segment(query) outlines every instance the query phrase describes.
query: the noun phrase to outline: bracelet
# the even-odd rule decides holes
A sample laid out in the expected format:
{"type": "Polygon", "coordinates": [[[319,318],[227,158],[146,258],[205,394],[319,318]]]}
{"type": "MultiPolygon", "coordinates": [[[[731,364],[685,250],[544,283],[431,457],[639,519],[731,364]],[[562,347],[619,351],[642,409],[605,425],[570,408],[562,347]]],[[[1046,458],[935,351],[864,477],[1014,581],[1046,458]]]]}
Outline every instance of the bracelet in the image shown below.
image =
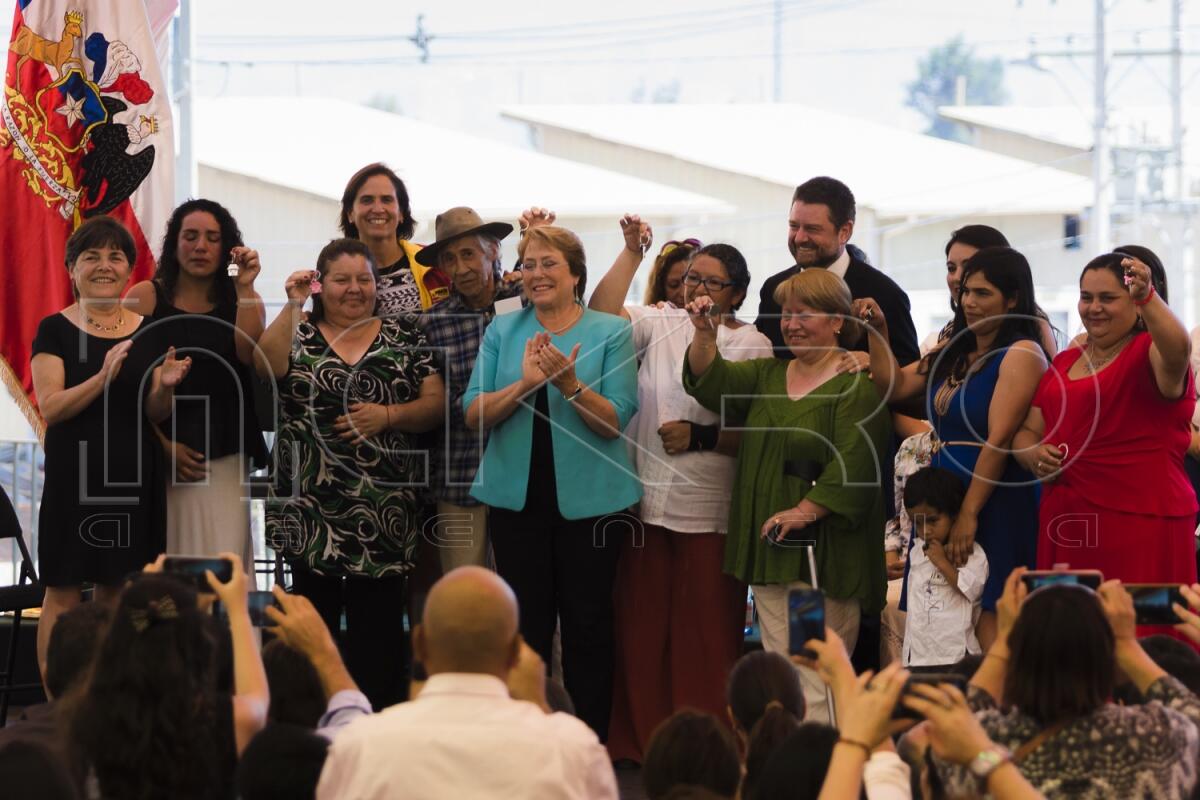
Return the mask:
{"type": "Polygon", "coordinates": [[[859,748],[863,751],[868,760],[870,759],[872,752],[872,748],[862,742],[842,736],[838,737],[837,744],[844,744],[859,748]]]}
{"type": "Polygon", "coordinates": [[[1009,660],[1007,656],[992,652],[989,651],[985,656],[985,658],[990,657],[996,658],[1006,662],[1009,660]]]}
{"type": "Polygon", "coordinates": [[[577,386],[574,392],[569,395],[563,395],[563,399],[568,403],[572,403],[581,395],[584,390],[584,386],[581,382],[577,382],[577,386]]]}
{"type": "Polygon", "coordinates": [[[1140,307],[1144,306],[1154,298],[1156,291],[1152,281],[1149,285],[1149,291],[1146,297],[1142,301],[1134,300],[1132,301],[1135,306],[1140,307]]]}
{"type": "Polygon", "coordinates": [[[702,425],[694,423],[689,423],[690,427],[688,451],[695,452],[711,451],[717,446],[719,431],[719,425],[702,425]]]}
{"type": "Polygon", "coordinates": [[[390,405],[384,404],[386,418],[387,420],[386,427],[390,429],[392,426],[390,415],[390,405]]]}

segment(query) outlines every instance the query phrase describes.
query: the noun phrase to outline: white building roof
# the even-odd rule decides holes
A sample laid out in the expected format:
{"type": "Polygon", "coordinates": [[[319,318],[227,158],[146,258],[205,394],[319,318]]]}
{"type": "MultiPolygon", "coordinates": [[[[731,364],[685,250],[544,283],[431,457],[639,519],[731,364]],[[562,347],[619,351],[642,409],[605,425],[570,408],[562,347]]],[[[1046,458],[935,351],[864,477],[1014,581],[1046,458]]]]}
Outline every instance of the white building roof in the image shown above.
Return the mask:
{"type": "MultiPolygon", "coordinates": [[[[1091,109],[1074,106],[947,106],[939,108],[939,115],[951,121],[1018,134],[1083,150],[1091,150],[1093,138],[1091,109]]],[[[1112,109],[1108,116],[1110,143],[1119,146],[1168,146],[1171,138],[1171,109],[1166,106],[1132,106],[1112,109]]],[[[1200,109],[1184,107],[1184,130],[1195,130],[1200,121],[1200,109]]],[[[1184,139],[1186,146],[1194,137],[1184,139]]]]}
{"type": "Polygon", "coordinates": [[[336,99],[295,97],[241,97],[237,98],[197,98],[195,113],[195,148],[198,162],[204,165],[339,201],[347,179],[363,165],[383,160],[403,178],[410,193],[415,213],[427,216],[457,205],[470,205],[484,217],[514,217],[531,204],[554,208],[560,217],[619,216],[634,207],[642,213],[676,216],[732,213],[733,207],[717,199],[484,139],[336,99]]]}
{"type": "Polygon", "coordinates": [[[537,125],[548,126],[667,155],[704,166],[791,187],[814,175],[829,174],[850,185],[860,205],[870,207],[886,218],[922,215],[1074,213],[1087,206],[1092,198],[1089,179],[972,147],[795,104],[686,105],[682,104],[637,104],[633,105],[595,105],[513,106],[503,109],[504,116],[537,125]]]}

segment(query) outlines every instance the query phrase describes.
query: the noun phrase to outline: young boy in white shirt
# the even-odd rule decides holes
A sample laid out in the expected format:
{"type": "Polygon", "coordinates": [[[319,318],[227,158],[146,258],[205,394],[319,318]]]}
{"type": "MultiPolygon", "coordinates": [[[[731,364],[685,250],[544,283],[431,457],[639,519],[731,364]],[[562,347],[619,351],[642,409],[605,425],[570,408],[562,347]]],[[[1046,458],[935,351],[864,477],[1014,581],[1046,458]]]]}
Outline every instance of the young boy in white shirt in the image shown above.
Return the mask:
{"type": "Polygon", "coordinates": [[[963,568],[955,568],[946,555],[945,545],[961,507],[965,491],[963,484],[953,473],[937,467],[924,467],[909,477],[904,489],[904,505],[913,523],[916,540],[911,550],[907,591],[908,612],[901,660],[905,667],[936,671],[928,668],[948,668],[968,654],[979,654],[981,649],[974,630],[981,611],[981,597],[988,575],[987,557],[978,542],[963,568]]]}

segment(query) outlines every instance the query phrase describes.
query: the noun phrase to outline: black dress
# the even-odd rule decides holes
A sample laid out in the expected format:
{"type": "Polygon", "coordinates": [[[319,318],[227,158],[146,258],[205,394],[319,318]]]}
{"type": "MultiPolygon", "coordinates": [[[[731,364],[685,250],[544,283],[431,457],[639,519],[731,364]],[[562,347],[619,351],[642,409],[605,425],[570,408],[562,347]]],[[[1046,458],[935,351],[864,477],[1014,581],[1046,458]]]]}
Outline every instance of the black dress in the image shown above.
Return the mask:
{"type": "Polygon", "coordinates": [[[151,384],[151,372],[166,350],[145,319],[131,337],[101,338],[84,332],[58,312],[41,320],[33,345],[33,355],[43,353],[60,357],[64,366],[64,388],[76,387],[101,370],[107,351],[129,338],[134,342],[117,376],[100,396],[74,417],[47,427],[45,438],[45,481],[40,509],[38,555],[41,580],[48,586],[72,586],[87,582],[114,584],[152,560],[165,548],[165,527],[162,452],[145,416],[144,401],[151,384]]]}
{"type": "Polygon", "coordinates": [[[160,429],[167,437],[203,454],[208,462],[241,452],[252,463],[251,469],[267,466],[267,451],[255,407],[253,383],[249,370],[238,358],[236,352],[236,303],[222,303],[208,313],[186,313],[172,305],[159,283],[155,281],[156,304],[152,317],[156,338],[175,346],[177,358],[191,357],[193,366],[175,391],[175,414],[160,424],[160,429]]]}

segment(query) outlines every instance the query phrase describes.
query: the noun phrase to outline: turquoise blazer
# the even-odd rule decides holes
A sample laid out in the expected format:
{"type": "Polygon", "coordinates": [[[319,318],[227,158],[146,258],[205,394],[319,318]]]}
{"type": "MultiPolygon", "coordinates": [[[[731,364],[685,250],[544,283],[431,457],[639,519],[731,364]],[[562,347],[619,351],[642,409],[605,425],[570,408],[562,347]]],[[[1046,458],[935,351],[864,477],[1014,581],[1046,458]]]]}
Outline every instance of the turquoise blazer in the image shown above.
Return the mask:
{"type": "MultiPolygon", "coordinates": [[[[606,440],[592,431],[556,388],[547,386],[559,511],[567,519],[581,519],[624,510],[639,501],[643,490],[630,459],[624,436],[606,440]]],[[[575,368],[578,379],[613,404],[622,431],[637,410],[637,364],[629,322],[618,316],[585,309],[583,316],[570,330],[552,339],[556,347],[568,356],[576,343],[582,343],[575,368]]],[[[511,416],[491,430],[487,446],[472,486],[471,495],[486,505],[518,511],[525,507],[529,480],[535,395],[530,394],[511,416]]],[[[542,329],[531,306],[520,311],[498,316],[487,327],[468,387],[462,399],[464,413],[478,395],[504,388],[520,379],[525,343],[542,329]]]]}

